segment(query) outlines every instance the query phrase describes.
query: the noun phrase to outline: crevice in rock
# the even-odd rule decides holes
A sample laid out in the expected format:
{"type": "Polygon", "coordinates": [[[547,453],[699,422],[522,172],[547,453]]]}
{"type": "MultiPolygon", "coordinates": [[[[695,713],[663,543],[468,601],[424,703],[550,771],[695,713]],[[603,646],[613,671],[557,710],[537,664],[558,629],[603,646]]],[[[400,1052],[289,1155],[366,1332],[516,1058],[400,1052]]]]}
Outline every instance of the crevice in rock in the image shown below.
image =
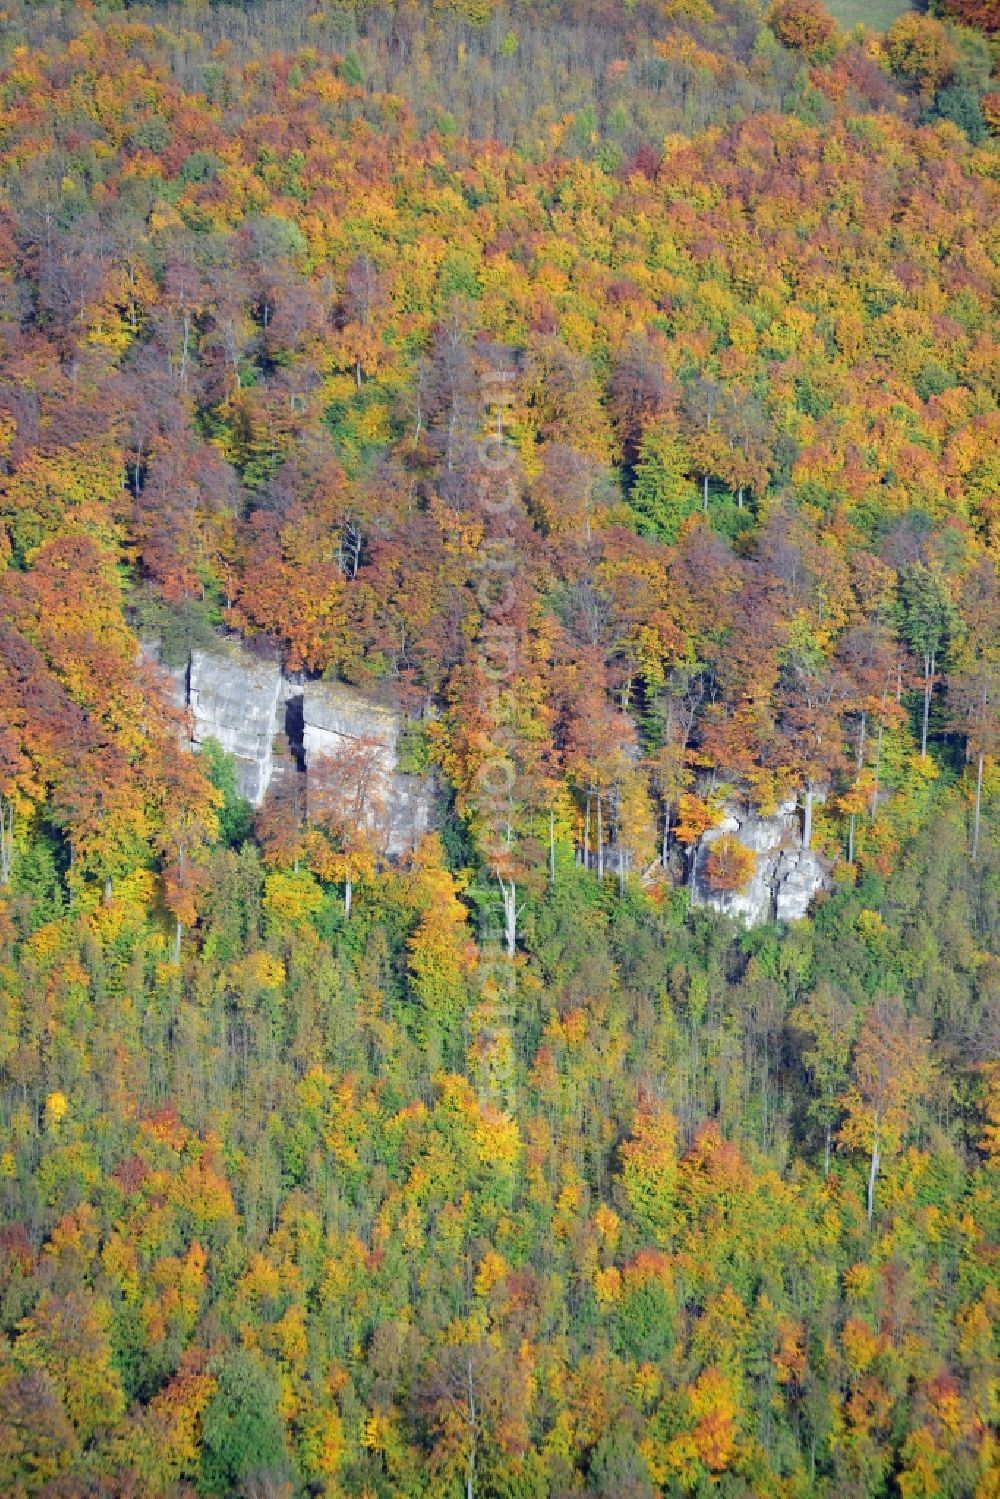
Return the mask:
{"type": "Polygon", "coordinates": [[[304,741],[304,692],[289,694],[285,702],[284,731],[290,757],[297,771],[304,772],[306,768],[306,761],[304,741]]]}

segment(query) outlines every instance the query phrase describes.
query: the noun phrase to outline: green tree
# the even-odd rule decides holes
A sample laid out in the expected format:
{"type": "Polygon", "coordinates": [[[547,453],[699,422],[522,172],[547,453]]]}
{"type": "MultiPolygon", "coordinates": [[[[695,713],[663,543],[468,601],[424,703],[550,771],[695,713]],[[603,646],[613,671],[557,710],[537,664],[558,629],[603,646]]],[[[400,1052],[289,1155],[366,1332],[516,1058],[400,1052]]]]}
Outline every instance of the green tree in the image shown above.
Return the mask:
{"type": "Polygon", "coordinates": [[[201,754],[205,763],[210,782],[223,797],[223,803],[218,812],[219,832],[220,840],[228,846],[239,848],[251,834],[253,813],[250,802],[240,795],[237,784],[234,758],[213,738],[206,738],[201,745],[201,754]]]}
{"type": "Polygon", "coordinates": [[[683,520],[698,509],[698,495],[696,486],[687,476],[687,454],[681,439],[669,427],[657,426],[646,432],[640,444],[634,482],[628,502],[640,533],[670,543],[677,541],[683,520]]]}
{"type": "Polygon", "coordinates": [[[792,1012],[791,1021],[802,1034],[806,1044],[802,1054],[802,1060],[809,1074],[813,1092],[808,1112],[817,1119],[824,1132],[824,1177],[829,1174],[833,1127],[840,1109],[840,1098],[846,1088],[851,1047],[857,1024],[856,1012],[848,999],[833,985],[823,982],[805,1003],[792,1012]]]}
{"type": "Polygon", "coordinates": [[[963,130],[973,144],[979,145],[987,136],[987,129],[976,91],[967,85],[955,85],[941,89],[929,114],[932,119],[949,121],[963,130]]]}
{"type": "Polygon", "coordinates": [[[219,1387],[206,1408],[203,1423],[201,1468],[203,1489],[211,1495],[229,1495],[240,1491],[248,1479],[255,1478],[281,1479],[287,1474],[288,1464],[283,1425],[278,1407],[278,1390],[274,1377],[256,1355],[242,1349],[231,1352],[219,1360],[215,1370],[219,1387]]]}

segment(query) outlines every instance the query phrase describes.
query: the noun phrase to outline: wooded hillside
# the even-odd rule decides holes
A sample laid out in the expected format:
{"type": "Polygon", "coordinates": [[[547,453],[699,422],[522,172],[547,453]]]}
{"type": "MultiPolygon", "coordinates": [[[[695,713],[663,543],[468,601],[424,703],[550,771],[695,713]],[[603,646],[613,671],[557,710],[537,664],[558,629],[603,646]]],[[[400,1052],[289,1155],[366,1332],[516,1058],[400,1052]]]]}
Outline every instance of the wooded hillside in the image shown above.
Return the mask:
{"type": "MultiPolygon", "coordinates": [[[[994,1496],[997,1490],[1000,1106],[1000,98],[991,7],[953,0],[876,33],[842,31],[815,0],[415,4],[59,5],[7,0],[0,28],[0,1491],[14,1495],[614,1496],[994,1496]],[[401,768],[436,779],[436,829],[405,859],[386,858],[372,745],[275,785],[252,809],[218,745],[194,756],[167,677],[139,653],[152,639],[168,668],[221,635],[392,704],[404,717],[401,768]],[[734,804],[766,815],[788,800],[829,881],[806,921],[746,929],[690,900],[691,853],[734,804]]],[[[728,832],[712,844],[705,878],[722,895],[752,878],[753,852],[728,832]]]]}

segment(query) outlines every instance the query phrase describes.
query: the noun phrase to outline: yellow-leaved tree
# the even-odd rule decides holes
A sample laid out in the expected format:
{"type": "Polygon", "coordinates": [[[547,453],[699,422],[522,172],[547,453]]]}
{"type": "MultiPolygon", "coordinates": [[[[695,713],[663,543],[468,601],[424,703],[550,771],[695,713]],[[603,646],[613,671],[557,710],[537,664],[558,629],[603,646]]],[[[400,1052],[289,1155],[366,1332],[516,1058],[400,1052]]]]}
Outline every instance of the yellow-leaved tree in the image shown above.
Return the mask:
{"type": "Polygon", "coordinates": [[[633,1118],[631,1137],[620,1146],[624,1190],[634,1221],[643,1236],[661,1246],[669,1244],[673,1232],[675,1191],[677,1174],[677,1125],[675,1117],[661,1100],[641,1098],[633,1118]]]}
{"type": "Polygon", "coordinates": [[[847,1114],[839,1138],[849,1146],[869,1152],[870,1160],[867,1194],[867,1219],[872,1222],[876,1181],[884,1157],[898,1151],[910,1126],[913,1110],[925,1092],[931,1075],[928,1043],[916,1019],[907,1016],[898,997],[877,999],[863,1022],[854,1053],[853,1076],[841,1100],[847,1114]]]}

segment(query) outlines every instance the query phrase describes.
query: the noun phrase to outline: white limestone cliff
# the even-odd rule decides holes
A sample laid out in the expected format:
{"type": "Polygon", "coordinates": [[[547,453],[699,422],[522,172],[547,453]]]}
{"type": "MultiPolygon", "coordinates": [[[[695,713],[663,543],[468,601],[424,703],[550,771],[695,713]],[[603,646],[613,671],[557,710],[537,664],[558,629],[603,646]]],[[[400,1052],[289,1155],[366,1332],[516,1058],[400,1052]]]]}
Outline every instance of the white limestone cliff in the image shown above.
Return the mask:
{"type": "MultiPolygon", "coordinates": [[[[168,672],[171,697],[192,712],[191,745],[195,750],[211,737],[234,757],[238,789],[252,803],[259,806],[275,777],[305,771],[359,743],[371,748],[384,810],[383,838],[386,852],[395,858],[413,848],[434,822],[434,787],[431,778],[404,773],[398,765],[403,716],[393,705],[340,682],[304,681],[284,673],[276,660],[259,657],[241,643],[220,641],[216,647],[193,650],[188,666],[168,672]]],[[[689,876],[692,904],[711,907],[752,926],[771,920],[793,921],[806,915],[817,893],[830,886],[829,865],[817,852],[801,848],[802,820],[795,801],[783,802],[772,815],[764,815],[732,800],[725,805],[723,821],[704,834],[694,850],[689,876]],[[753,852],[756,865],[745,889],[729,894],[713,891],[703,876],[712,844],[727,833],[753,852]]],[[[156,642],[144,642],[145,658],[157,660],[156,642]]]]}
{"type": "Polygon", "coordinates": [[[189,705],[193,719],[192,742],[196,748],[212,737],[235,759],[239,793],[254,805],[260,804],[270,782],[273,768],[273,746],[278,727],[277,711],[281,697],[282,676],[277,661],[257,660],[239,647],[231,646],[223,650],[196,650],[192,653],[189,674],[189,705]]]}
{"type": "MultiPolygon", "coordinates": [[[[217,741],[234,759],[239,794],[258,807],[276,776],[306,771],[352,742],[363,741],[377,745],[377,773],[382,781],[382,800],[386,808],[385,851],[395,858],[413,848],[434,822],[434,788],[431,779],[399,770],[398,743],[404,719],[398,709],[346,684],[318,681],[305,682],[284,673],[276,659],[257,656],[239,641],[221,641],[209,649],[194,649],[187,667],[166,671],[171,699],[191,713],[191,748],[196,751],[209,739],[217,741]]],[[[143,658],[158,661],[156,641],[143,642],[143,658]]]]}
{"type": "Polygon", "coordinates": [[[359,743],[371,746],[382,783],[382,798],[387,852],[395,856],[414,846],[433,824],[433,788],[429,779],[398,770],[398,743],[403,721],[399,712],[390,706],[366,696],[345,684],[319,681],[306,683],[303,692],[303,753],[306,767],[314,766],[325,757],[336,757],[346,748],[359,743]]]}
{"type": "Polygon", "coordinates": [[[801,848],[801,822],[795,801],[782,803],[773,815],[766,816],[735,803],[726,803],[724,820],[704,833],[694,850],[691,877],[692,905],[708,906],[739,919],[748,927],[772,920],[791,921],[806,916],[816,895],[830,886],[830,870],[827,861],[814,850],[801,848]],[[723,835],[733,836],[754,854],[755,869],[745,889],[731,893],[715,892],[704,880],[705,867],[712,845],[723,835]]]}

